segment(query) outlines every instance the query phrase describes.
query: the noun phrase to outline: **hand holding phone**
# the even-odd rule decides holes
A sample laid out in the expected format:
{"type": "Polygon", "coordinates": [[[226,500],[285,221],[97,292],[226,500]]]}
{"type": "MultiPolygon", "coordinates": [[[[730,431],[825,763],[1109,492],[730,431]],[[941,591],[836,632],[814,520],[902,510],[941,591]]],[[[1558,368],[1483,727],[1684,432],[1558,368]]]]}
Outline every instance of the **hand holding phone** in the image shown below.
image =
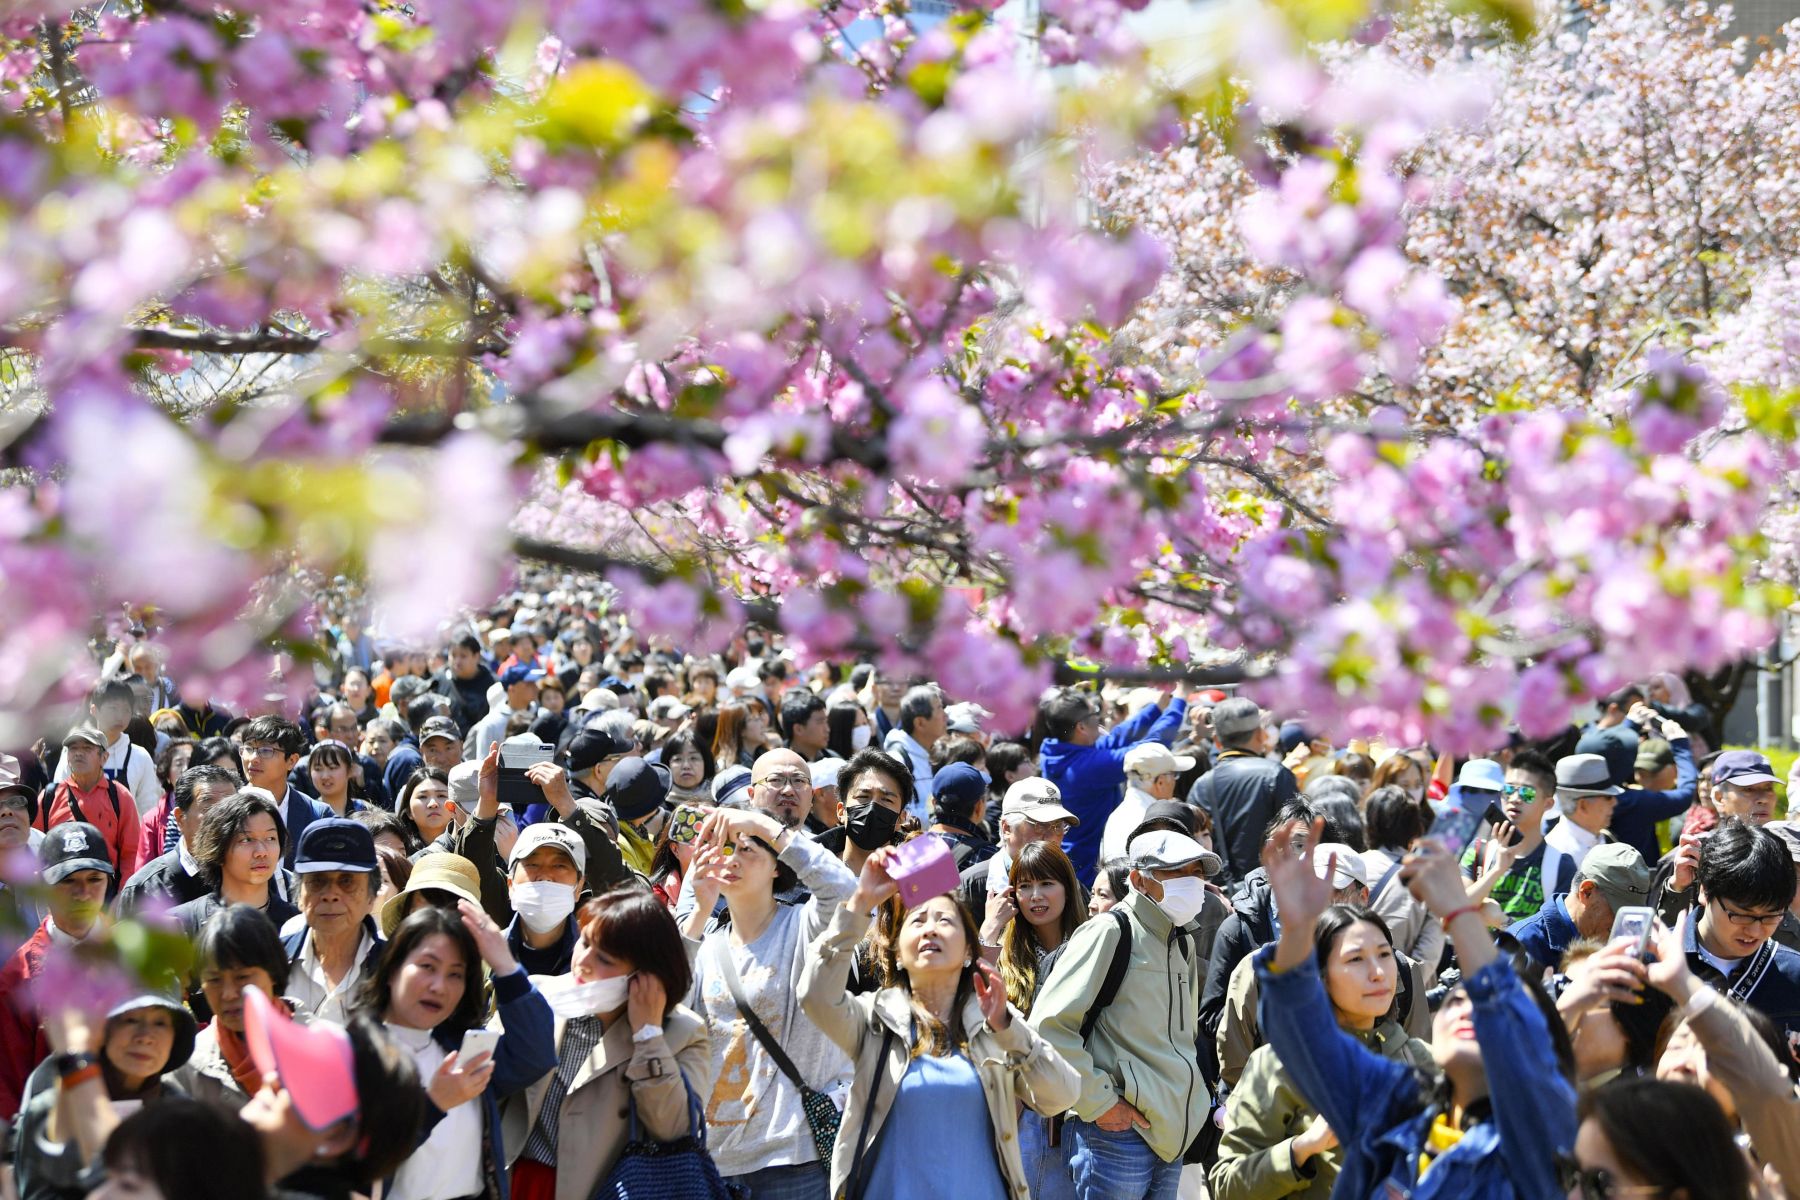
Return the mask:
{"type": "Polygon", "coordinates": [[[1656,915],[1652,908],[1639,906],[1625,906],[1617,910],[1609,939],[1609,943],[1631,938],[1633,952],[1640,961],[1648,962],[1654,959],[1650,949],[1654,935],[1656,915]]]}
{"type": "Polygon", "coordinates": [[[500,1031],[486,1028],[473,1028],[465,1032],[459,1051],[459,1061],[466,1070],[471,1064],[478,1064],[478,1056],[492,1056],[500,1039],[500,1031]]]}

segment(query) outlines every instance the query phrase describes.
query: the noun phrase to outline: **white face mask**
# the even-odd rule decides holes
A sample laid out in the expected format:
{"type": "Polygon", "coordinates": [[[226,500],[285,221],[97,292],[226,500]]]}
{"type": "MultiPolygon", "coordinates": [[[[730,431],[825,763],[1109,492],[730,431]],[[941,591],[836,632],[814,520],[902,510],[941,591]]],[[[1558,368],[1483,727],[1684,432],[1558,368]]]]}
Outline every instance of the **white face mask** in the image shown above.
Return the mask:
{"type": "Polygon", "coordinates": [[[853,728],[851,737],[853,750],[860,750],[865,748],[871,743],[873,731],[869,725],[861,725],[853,728]]]}
{"type": "Polygon", "coordinates": [[[576,897],[575,890],[571,885],[545,881],[541,882],[516,882],[510,885],[509,898],[512,907],[530,931],[541,934],[548,933],[562,924],[574,910],[576,897]]]}
{"type": "Polygon", "coordinates": [[[1162,880],[1163,897],[1159,904],[1174,926],[1183,926],[1195,918],[1204,906],[1207,888],[1201,879],[1190,877],[1162,880]]]}
{"type": "Polygon", "coordinates": [[[541,984],[539,990],[556,1016],[571,1019],[616,1011],[627,1003],[630,975],[621,975],[579,984],[572,974],[556,977],[541,984]]]}

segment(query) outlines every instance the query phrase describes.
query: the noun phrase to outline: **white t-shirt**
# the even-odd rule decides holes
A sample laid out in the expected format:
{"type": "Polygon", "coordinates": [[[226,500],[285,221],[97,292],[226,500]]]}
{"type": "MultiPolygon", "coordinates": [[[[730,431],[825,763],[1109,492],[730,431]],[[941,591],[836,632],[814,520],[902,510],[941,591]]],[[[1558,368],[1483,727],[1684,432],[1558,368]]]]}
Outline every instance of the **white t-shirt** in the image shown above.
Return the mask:
{"type": "Polygon", "coordinates": [[[1143,821],[1148,808],[1155,801],[1147,792],[1128,782],[1124,798],[1108,817],[1103,830],[1099,851],[1099,861],[1125,856],[1127,840],[1134,829],[1143,821]]]}
{"type": "MultiPolygon", "coordinates": [[[[478,1194],[483,1190],[483,1155],[486,1148],[479,1097],[451,1109],[433,1129],[429,1137],[399,1168],[385,1200],[454,1200],[478,1194]]],[[[387,1023],[386,1030],[414,1056],[421,1083],[427,1085],[448,1054],[427,1032],[405,1028],[387,1023]]]]}

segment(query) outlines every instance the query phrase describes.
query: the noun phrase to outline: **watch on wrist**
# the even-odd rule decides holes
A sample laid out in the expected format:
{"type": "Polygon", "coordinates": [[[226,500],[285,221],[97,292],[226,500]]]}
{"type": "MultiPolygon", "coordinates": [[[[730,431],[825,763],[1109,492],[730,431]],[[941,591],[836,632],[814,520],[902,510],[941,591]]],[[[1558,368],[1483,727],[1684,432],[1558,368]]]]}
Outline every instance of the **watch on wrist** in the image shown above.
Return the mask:
{"type": "Polygon", "coordinates": [[[90,1052],[60,1052],[49,1057],[52,1068],[59,1077],[66,1077],[98,1063],[98,1057],[90,1052]]]}

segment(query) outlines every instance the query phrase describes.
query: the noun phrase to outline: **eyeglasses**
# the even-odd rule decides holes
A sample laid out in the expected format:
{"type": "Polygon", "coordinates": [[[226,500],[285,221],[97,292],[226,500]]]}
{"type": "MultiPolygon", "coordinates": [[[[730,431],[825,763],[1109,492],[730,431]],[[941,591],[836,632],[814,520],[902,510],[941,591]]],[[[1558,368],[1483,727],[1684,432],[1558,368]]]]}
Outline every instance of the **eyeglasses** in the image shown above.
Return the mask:
{"type": "Polygon", "coordinates": [[[1502,790],[1502,796],[1517,796],[1526,803],[1533,803],[1537,796],[1537,790],[1534,786],[1519,784],[1504,784],[1502,790]]]}
{"type": "Polygon", "coordinates": [[[758,786],[768,786],[777,791],[798,790],[811,787],[810,775],[795,773],[778,773],[768,775],[758,782],[758,786]]]}
{"type": "Polygon", "coordinates": [[[1719,909],[1732,925],[1742,928],[1754,926],[1770,929],[1777,927],[1785,913],[1759,914],[1737,912],[1728,907],[1721,901],[1714,901],[1719,909]]]}
{"type": "Polygon", "coordinates": [[[283,756],[283,751],[275,745],[260,744],[242,746],[242,755],[249,759],[258,759],[283,756]]]}
{"type": "Polygon", "coordinates": [[[1616,1182],[1611,1172],[1604,1168],[1580,1168],[1568,1163],[1565,1168],[1571,1190],[1578,1189],[1582,1200],[1621,1200],[1626,1197],[1645,1197],[1666,1195],[1672,1189],[1656,1185],[1623,1185],[1616,1182]]]}
{"type": "Polygon", "coordinates": [[[21,793],[15,792],[8,792],[0,795],[0,811],[27,811],[30,805],[28,797],[21,793]]]}

